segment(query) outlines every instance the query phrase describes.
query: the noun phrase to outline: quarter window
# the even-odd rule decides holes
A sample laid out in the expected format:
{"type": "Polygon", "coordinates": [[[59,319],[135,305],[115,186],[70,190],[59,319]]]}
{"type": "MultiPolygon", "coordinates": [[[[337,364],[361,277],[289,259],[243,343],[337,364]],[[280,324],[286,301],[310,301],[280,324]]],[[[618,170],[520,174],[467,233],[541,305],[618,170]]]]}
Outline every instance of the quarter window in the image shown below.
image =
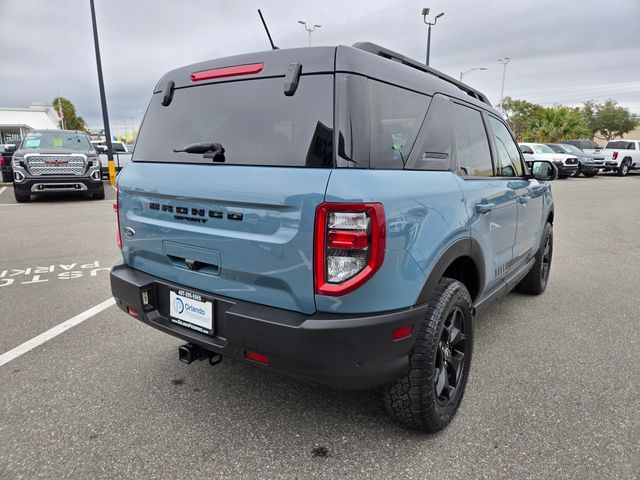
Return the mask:
{"type": "Polygon", "coordinates": [[[370,164],[371,168],[403,168],[415,141],[429,104],[431,97],[375,81],[369,80],[370,121],[371,131],[370,164]]]}
{"type": "Polygon", "coordinates": [[[519,152],[517,147],[507,127],[500,121],[493,117],[489,117],[489,119],[494,136],[497,154],[497,158],[496,167],[498,176],[509,177],[517,177],[523,175],[523,169],[519,152]]]}
{"type": "Polygon", "coordinates": [[[454,153],[458,169],[460,175],[469,176],[479,176],[488,177],[493,176],[493,169],[487,136],[480,112],[458,104],[452,104],[453,130],[453,141],[454,153]]]}

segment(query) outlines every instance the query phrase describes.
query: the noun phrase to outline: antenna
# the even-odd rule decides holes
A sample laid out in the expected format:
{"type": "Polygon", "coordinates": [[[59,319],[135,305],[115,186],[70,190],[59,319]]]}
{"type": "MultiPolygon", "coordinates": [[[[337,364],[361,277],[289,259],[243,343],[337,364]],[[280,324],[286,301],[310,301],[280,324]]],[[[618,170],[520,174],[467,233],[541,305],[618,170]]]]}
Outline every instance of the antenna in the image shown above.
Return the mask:
{"type": "Polygon", "coordinates": [[[270,43],[273,50],[279,49],[274,44],[268,28],[265,21],[260,9],[258,9],[258,12],[263,25],[268,37],[270,43]]]}

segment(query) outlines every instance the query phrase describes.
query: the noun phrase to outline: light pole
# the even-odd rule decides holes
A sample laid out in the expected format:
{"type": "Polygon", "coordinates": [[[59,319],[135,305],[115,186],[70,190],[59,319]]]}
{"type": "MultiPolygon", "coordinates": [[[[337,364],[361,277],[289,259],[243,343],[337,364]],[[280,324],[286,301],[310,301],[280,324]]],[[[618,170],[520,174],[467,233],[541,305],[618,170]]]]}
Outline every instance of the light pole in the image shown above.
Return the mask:
{"type": "Polygon", "coordinates": [[[298,23],[304,26],[305,30],[308,32],[309,46],[313,45],[312,44],[311,39],[311,35],[313,31],[317,28],[321,28],[323,26],[321,25],[315,24],[311,26],[306,23],[306,22],[299,20],[298,23]]]}
{"type": "Polygon", "coordinates": [[[431,31],[431,27],[437,23],[438,18],[444,16],[444,11],[435,16],[433,22],[427,22],[427,16],[429,15],[430,9],[428,8],[423,8],[422,11],[423,19],[425,24],[428,25],[427,47],[426,56],[426,65],[429,66],[430,60],[430,47],[431,31]]]}
{"type": "Polygon", "coordinates": [[[507,65],[510,61],[510,57],[505,57],[497,60],[503,65],[503,72],[501,89],[500,102],[500,110],[502,110],[502,105],[504,97],[504,90],[506,73],[506,69],[507,65]]]}
{"type": "Polygon", "coordinates": [[[461,71],[460,74],[460,81],[462,81],[464,76],[474,71],[485,71],[488,69],[485,67],[475,67],[473,68],[465,71],[461,71]]]}
{"type": "Polygon", "coordinates": [[[111,135],[108,116],[101,61],[98,37],[97,26],[95,11],[94,0],[90,0],[95,52],[97,68],[99,88],[104,127],[107,152],[107,160],[110,182],[113,186],[115,182],[115,166],[113,156],[113,149],[111,141],[111,135]]]}

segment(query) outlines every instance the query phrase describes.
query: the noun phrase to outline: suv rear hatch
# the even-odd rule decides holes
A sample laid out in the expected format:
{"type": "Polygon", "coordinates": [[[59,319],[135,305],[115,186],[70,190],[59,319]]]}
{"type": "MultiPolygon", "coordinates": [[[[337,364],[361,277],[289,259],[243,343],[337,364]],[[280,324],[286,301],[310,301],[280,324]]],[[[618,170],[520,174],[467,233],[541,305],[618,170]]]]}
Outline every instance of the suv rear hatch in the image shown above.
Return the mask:
{"type": "Polygon", "coordinates": [[[286,63],[278,76],[260,74],[206,82],[177,82],[170,103],[164,107],[165,91],[157,91],[153,96],[137,141],[131,164],[119,176],[120,227],[124,259],[131,267],[188,288],[306,313],[315,312],[313,277],[313,240],[315,208],[322,202],[333,164],[333,74],[302,75],[294,95],[284,95],[286,63]],[[224,152],[191,153],[174,151],[196,143],[218,143],[224,148],[224,152]]]}

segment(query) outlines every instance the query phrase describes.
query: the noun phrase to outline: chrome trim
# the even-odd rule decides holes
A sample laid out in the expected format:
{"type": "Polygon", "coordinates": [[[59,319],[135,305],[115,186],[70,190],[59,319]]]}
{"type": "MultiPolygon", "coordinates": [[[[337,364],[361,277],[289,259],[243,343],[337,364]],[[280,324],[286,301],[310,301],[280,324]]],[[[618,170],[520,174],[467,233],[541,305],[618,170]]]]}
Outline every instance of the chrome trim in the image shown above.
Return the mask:
{"type": "Polygon", "coordinates": [[[70,182],[60,182],[58,183],[39,183],[33,184],[31,188],[31,192],[35,193],[39,192],[56,191],[67,191],[71,192],[86,191],[87,187],[84,183],[70,182]]]}
{"type": "Polygon", "coordinates": [[[24,162],[28,172],[32,175],[36,176],[53,175],[83,175],[87,167],[88,160],[86,155],[81,153],[71,154],[42,154],[37,152],[35,153],[29,153],[24,155],[24,162]],[[68,164],[60,165],[49,165],[45,164],[45,158],[54,158],[67,159],[68,164]]]}

